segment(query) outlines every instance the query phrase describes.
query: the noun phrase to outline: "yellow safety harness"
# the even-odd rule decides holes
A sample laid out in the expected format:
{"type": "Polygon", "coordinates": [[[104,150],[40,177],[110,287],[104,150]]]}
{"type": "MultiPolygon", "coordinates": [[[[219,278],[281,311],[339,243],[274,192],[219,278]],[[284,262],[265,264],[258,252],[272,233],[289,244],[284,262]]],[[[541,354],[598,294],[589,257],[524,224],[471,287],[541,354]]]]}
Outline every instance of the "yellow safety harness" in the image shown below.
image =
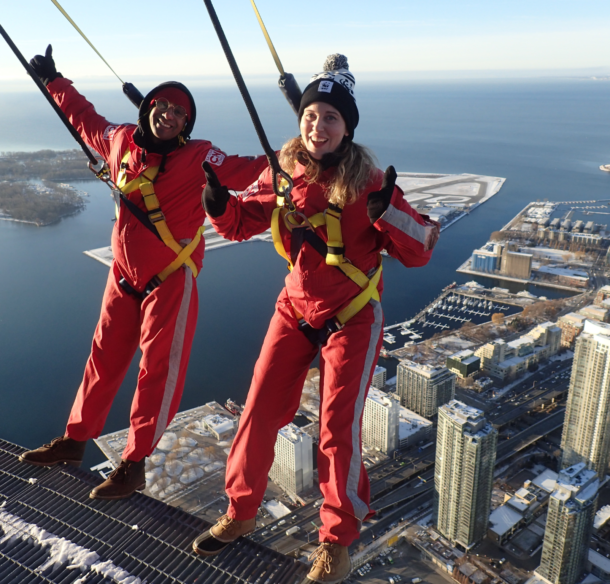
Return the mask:
{"type": "MultiPolygon", "coordinates": [[[[199,227],[194,237],[190,243],[183,247],[175,240],[167,224],[158,199],[154,191],[154,182],[160,167],[151,167],[131,181],[127,182],[126,170],[130,154],[128,150],[122,158],[121,169],[117,182],[118,187],[125,196],[132,192],[139,190],[142,195],[147,211],[148,218],[155,228],[164,244],[176,253],[176,258],[164,269],[156,277],[160,283],[184,265],[190,268],[194,276],[198,277],[198,270],[190,256],[197,247],[205,230],[204,226],[199,227]]],[[[116,211],[118,219],[118,205],[116,211]]]]}
{"type": "MultiPolygon", "coordinates": [[[[382,273],[381,256],[379,256],[379,266],[370,279],[359,269],[344,257],[344,249],[341,226],[342,207],[331,204],[325,211],[304,219],[302,223],[298,222],[294,213],[289,212],[282,197],[278,197],[277,201],[278,205],[273,211],[271,221],[271,228],[274,245],[276,250],[288,263],[289,272],[294,268],[293,262],[284,247],[280,232],[280,217],[291,232],[296,228],[301,229],[311,229],[313,235],[326,247],[325,251],[310,238],[306,238],[321,255],[325,255],[327,265],[335,266],[360,287],[362,291],[341,311],[335,317],[341,327],[367,305],[371,299],[379,301],[380,297],[377,287],[382,273]],[[314,229],[322,225],[326,225],[328,240],[326,244],[315,234],[314,229]]],[[[302,315],[297,314],[297,318],[302,319],[302,315]]]]}

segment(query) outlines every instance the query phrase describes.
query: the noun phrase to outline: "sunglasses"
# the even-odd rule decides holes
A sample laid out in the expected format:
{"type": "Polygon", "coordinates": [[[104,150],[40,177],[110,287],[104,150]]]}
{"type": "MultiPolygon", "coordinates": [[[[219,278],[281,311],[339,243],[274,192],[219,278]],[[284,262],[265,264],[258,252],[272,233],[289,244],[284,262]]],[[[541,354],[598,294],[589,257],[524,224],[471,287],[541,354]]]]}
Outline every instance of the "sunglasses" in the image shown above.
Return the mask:
{"type": "Polygon", "coordinates": [[[170,105],[170,103],[167,99],[163,98],[157,98],[154,102],[157,109],[162,113],[172,110],[174,116],[178,119],[183,119],[187,117],[187,110],[183,106],[177,105],[170,105]]]}

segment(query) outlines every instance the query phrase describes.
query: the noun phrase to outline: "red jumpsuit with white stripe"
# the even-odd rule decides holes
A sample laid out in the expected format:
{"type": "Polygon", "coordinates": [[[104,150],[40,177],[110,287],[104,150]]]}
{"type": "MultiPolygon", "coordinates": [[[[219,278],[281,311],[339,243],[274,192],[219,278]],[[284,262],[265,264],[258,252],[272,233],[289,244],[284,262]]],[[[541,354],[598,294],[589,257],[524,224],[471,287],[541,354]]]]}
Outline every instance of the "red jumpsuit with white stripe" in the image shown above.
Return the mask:
{"type": "MultiPolygon", "coordinates": [[[[100,318],[94,335],[91,353],[67,424],[66,435],[78,441],[99,437],[113,401],[139,344],[142,354],[137,386],[131,408],[129,437],[122,458],[137,461],[151,454],[166,428],[178,410],[198,315],[198,298],[196,282],[191,270],[184,266],[172,274],[144,300],[129,294],[118,284],[122,276],[135,291],[141,292],[149,281],[175,259],[177,255],[121,205],[112,235],[113,262],[103,299],[100,318]]],[[[155,182],[155,191],[173,238],[184,245],[190,241],[206,218],[201,203],[201,190],[206,181],[201,164],[206,160],[215,166],[215,170],[229,188],[241,190],[253,181],[268,164],[264,157],[253,159],[228,156],[217,150],[208,141],[192,140],[167,155],[164,172],[159,173],[155,182]]],[[[146,169],[160,164],[161,155],[147,152],[145,164],[133,137],[136,126],[132,124],[112,124],[96,112],[92,104],[76,91],[68,79],[58,78],[48,84],[48,90],[88,145],[97,151],[109,165],[112,177],[116,182],[124,154],[129,151],[127,181],[134,179],[146,169]]],[[[200,271],[204,255],[203,238],[191,258],[200,271]]],[[[140,192],[136,190],[127,196],[144,211],[147,211],[140,192]]]]}
{"type": "MultiPolygon", "coordinates": [[[[274,459],[274,447],[279,429],[292,421],[298,408],[306,374],[318,350],[298,328],[295,310],[314,328],[321,328],[362,290],[305,243],[280,295],[257,363],[238,431],[227,463],[226,488],[230,501],[228,515],[238,520],[250,519],[256,515],[267,485],[267,477],[274,459]]],[[[358,537],[361,523],[369,513],[369,483],[361,455],[361,426],[365,400],[382,343],[383,313],[379,302],[372,300],[340,330],[332,334],[320,351],[320,435],[318,455],[319,482],[324,498],[321,513],[320,541],[348,545],[358,537]]],[[[366,211],[367,193],[380,190],[383,174],[377,170],[357,202],[344,206],[341,222],[345,257],[369,277],[379,263],[379,253],[384,249],[407,267],[423,266],[429,261],[432,251],[426,251],[433,229],[404,200],[402,191],[396,186],[389,208],[372,226],[366,211]]],[[[268,229],[276,202],[268,168],[243,195],[230,201],[224,214],[211,220],[216,230],[227,239],[244,240],[268,229]]],[[[326,170],[319,183],[307,184],[303,175],[304,168],[298,162],[293,176],[294,186],[292,196],[297,210],[309,217],[328,208],[324,185],[332,178],[333,169],[326,170]]],[[[280,219],[281,236],[286,250],[290,250],[290,234],[280,219]]],[[[316,228],[317,234],[326,242],[326,227],[316,228]]],[[[378,287],[380,295],[384,285],[381,281],[378,287]]]]}

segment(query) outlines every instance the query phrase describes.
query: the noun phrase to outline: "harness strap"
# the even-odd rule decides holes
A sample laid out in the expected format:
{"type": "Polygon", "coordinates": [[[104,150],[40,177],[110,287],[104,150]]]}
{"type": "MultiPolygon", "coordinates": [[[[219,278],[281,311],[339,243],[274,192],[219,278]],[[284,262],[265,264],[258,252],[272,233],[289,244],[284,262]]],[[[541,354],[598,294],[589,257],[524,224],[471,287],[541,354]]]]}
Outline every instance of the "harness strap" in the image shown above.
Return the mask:
{"type": "Polygon", "coordinates": [[[146,218],[154,227],[157,234],[164,244],[175,252],[177,257],[163,270],[155,277],[162,282],[170,275],[184,265],[190,268],[194,276],[198,277],[198,271],[196,265],[190,257],[198,245],[205,230],[205,226],[200,226],[191,242],[183,247],[175,240],[167,224],[157,196],[154,190],[154,182],[160,167],[151,167],[130,182],[126,184],[126,164],[130,155],[129,149],[123,156],[121,166],[121,172],[119,176],[118,185],[121,190],[122,198],[127,199],[126,194],[139,190],[143,198],[147,211],[146,218]]]}
{"type": "MultiPolygon", "coordinates": [[[[340,222],[342,209],[332,204],[325,212],[314,215],[307,220],[314,228],[326,224],[328,237],[327,244],[312,230],[298,223],[291,213],[287,215],[287,208],[278,206],[273,210],[271,220],[271,229],[274,246],[279,255],[287,260],[289,272],[293,270],[302,242],[307,241],[320,255],[326,259],[326,263],[339,269],[363,290],[351,301],[349,305],[337,314],[335,318],[340,328],[368,304],[371,299],[379,301],[380,297],[377,287],[380,280],[382,268],[381,262],[370,280],[364,273],[345,258],[340,222]],[[284,223],[291,232],[291,253],[289,257],[283,244],[280,231],[280,218],[285,219],[284,223]]],[[[296,318],[306,325],[302,315],[298,314],[295,309],[296,318]]]]}

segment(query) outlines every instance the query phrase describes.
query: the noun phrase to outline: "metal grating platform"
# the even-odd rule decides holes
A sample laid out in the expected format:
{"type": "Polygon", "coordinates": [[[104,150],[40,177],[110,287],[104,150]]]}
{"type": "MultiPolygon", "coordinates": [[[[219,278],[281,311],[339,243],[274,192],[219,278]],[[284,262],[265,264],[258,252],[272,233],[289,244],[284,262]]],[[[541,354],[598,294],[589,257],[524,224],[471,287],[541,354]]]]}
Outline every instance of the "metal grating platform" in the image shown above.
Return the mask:
{"type": "Polygon", "coordinates": [[[18,462],[18,456],[25,449],[0,439],[0,583],[5,584],[130,584],[297,584],[304,581],[307,570],[305,565],[247,539],[242,539],[216,557],[208,559],[197,557],[190,550],[192,540],[210,526],[203,520],[140,493],[122,501],[96,501],[89,498],[89,491],[102,481],[97,476],[67,465],[50,469],[31,466],[18,462]]]}

